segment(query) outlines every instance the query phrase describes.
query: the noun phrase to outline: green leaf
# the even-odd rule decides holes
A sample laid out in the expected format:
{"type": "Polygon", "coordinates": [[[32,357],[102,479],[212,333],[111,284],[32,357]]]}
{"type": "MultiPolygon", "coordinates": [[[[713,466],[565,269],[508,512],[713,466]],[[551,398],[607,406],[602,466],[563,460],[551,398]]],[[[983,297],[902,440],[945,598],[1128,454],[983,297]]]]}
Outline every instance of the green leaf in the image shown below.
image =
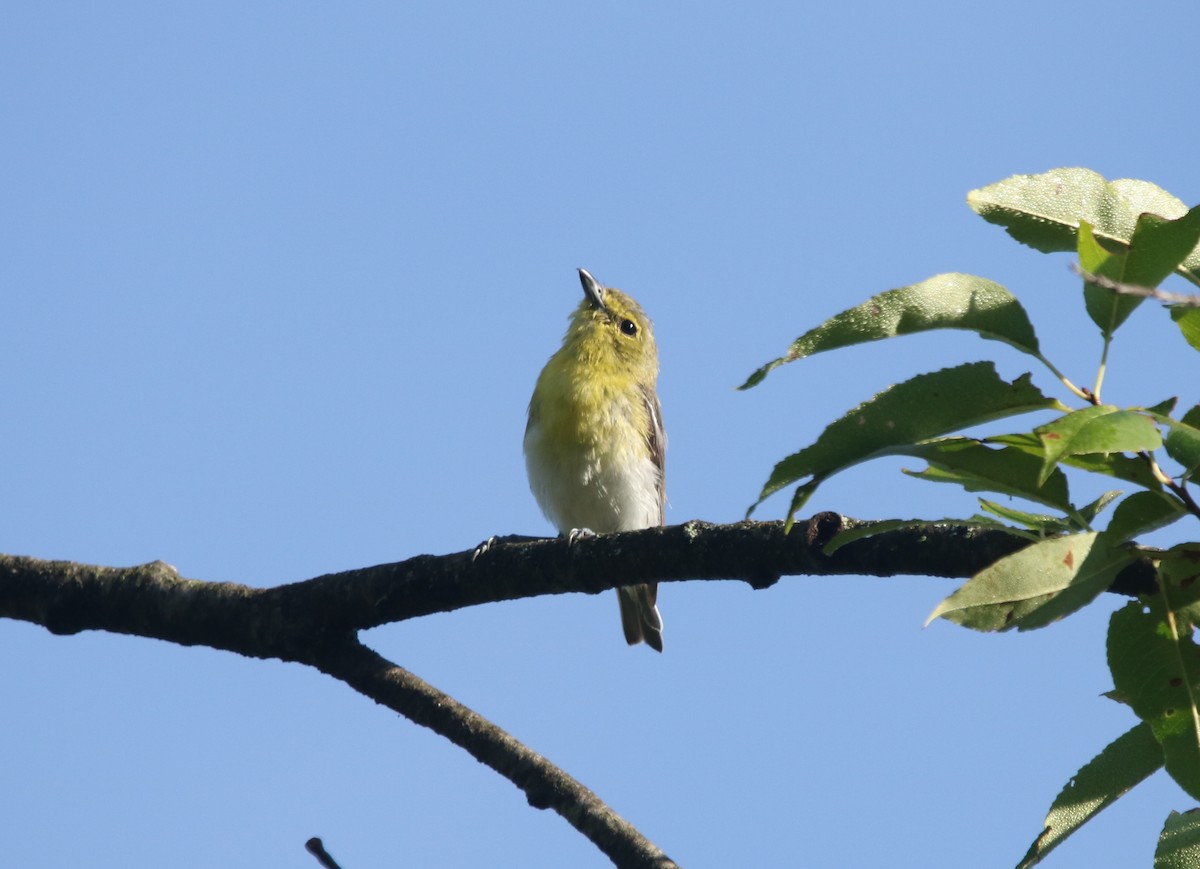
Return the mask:
{"type": "MultiPolygon", "coordinates": [[[[1119,454],[1089,454],[1062,457],[1061,464],[1087,471],[1108,476],[1152,490],[1160,489],[1161,485],[1144,461],[1119,454]]],[[[1035,433],[1023,433],[987,437],[982,439],[984,443],[1011,446],[1042,457],[1044,452],[1042,443],[1035,433]]]]}
{"type": "Polygon", "coordinates": [[[1140,459],[1119,454],[1091,454],[1087,455],[1066,456],[1062,460],[1062,464],[1092,472],[1105,475],[1136,484],[1150,490],[1161,490],[1161,483],[1156,479],[1146,463],[1140,459]]]}
{"type": "Polygon", "coordinates": [[[1170,524],[1187,514],[1186,508],[1174,497],[1159,491],[1145,491],[1132,494],[1118,504],[1106,532],[1113,541],[1126,541],[1170,524]]]}
{"type": "Polygon", "coordinates": [[[890,520],[874,521],[860,525],[846,528],[836,534],[822,549],[822,554],[831,555],[846,544],[887,532],[927,525],[932,520],[920,519],[896,519],[890,520]]]}
{"type": "Polygon", "coordinates": [[[1095,236],[1092,225],[1085,220],[1080,220],[1077,232],[1076,246],[1081,268],[1089,273],[1119,280],[1123,272],[1126,256],[1125,252],[1111,252],[1100,245],[1095,236]]]}
{"type": "Polygon", "coordinates": [[[1040,358],[1037,337],[1026,313],[1016,298],[1002,286],[986,279],[964,274],[952,273],[935,276],[917,284],[880,293],[857,307],[843,311],[796,339],[785,356],[772,360],[752,374],[739,389],[747,389],[761,382],[769,372],[780,365],[822,352],[873,341],[938,329],[955,329],[973,331],[985,338],[1003,341],[1021,351],[1040,358]]]}
{"type": "Polygon", "coordinates": [[[1119,490],[1110,490],[1103,493],[1096,499],[1092,502],[1080,508],[1078,512],[1089,524],[1111,503],[1124,493],[1119,490]]]}
{"type": "Polygon", "coordinates": [[[1033,842],[1017,869],[1030,869],[1084,824],[1163,766],[1163,755],[1150,727],[1143,721],[1112,742],[1073,776],[1055,799],[1045,819],[1043,831],[1033,842]]]}
{"type": "Polygon", "coordinates": [[[1200,572],[1195,551],[1175,550],[1159,563],[1160,593],[1130,603],[1111,616],[1108,640],[1108,660],[1117,693],[1143,721],[1148,722],[1163,749],[1167,771],[1190,796],[1200,800],[1200,708],[1196,699],[1200,688],[1200,650],[1192,640],[1193,627],[1200,612],[1200,583],[1194,581],[1200,572]]]}
{"type": "Polygon", "coordinates": [[[1029,382],[1028,373],[1009,383],[998,377],[991,362],[976,362],[925,374],[888,388],[826,427],[815,443],[777,463],[754,507],[772,494],[793,483],[809,478],[802,501],[793,500],[790,519],[820,482],[833,473],[866,460],[975,424],[1033,410],[1062,407],[1056,400],[1048,398],[1029,382]]]}
{"type": "Polygon", "coordinates": [[[1173,306],[1169,309],[1172,318],[1176,323],[1188,344],[1196,350],[1200,350],[1200,308],[1189,306],[1173,306]]]}
{"type": "Polygon", "coordinates": [[[1170,422],[1165,443],[1166,453],[1185,469],[1185,475],[1192,475],[1200,465],[1200,427],[1197,427],[1197,407],[1184,417],[1192,422],[1170,422]]]}
{"type": "Polygon", "coordinates": [[[948,527],[961,529],[964,534],[969,535],[984,530],[998,530],[1007,532],[1019,537],[1024,535],[1019,534],[1011,528],[988,519],[964,521],[959,518],[934,519],[898,519],[867,522],[841,531],[823,547],[822,554],[831,555],[847,544],[883,533],[892,531],[936,526],[942,530],[948,527]]]}
{"type": "MultiPolygon", "coordinates": [[[[1112,335],[1145,298],[1120,294],[1110,289],[1102,287],[1084,279],[1083,288],[1086,309],[1089,316],[1106,337],[1112,335]]],[[[1083,270],[1097,276],[1110,278],[1115,281],[1120,281],[1125,267],[1126,253],[1111,253],[1101,247],[1094,237],[1091,225],[1081,220],[1078,232],[1078,252],[1083,270]]]]}
{"type": "Polygon", "coordinates": [[[1172,811],[1165,822],[1155,853],[1154,869],[1194,869],[1200,865],[1200,810],[1193,809],[1183,813],[1172,811]]]}
{"type": "Polygon", "coordinates": [[[925,442],[897,450],[903,454],[923,459],[943,473],[936,474],[917,473],[913,475],[939,482],[954,482],[971,492],[983,491],[996,492],[1020,497],[1067,512],[1072,512],[1066,476],[1057,470],[1039,484],[1040,459],[1021,450],[1007,447],[993,448],[974,438],[954,437],[925,442]]]}
{"type": "Polygon", "coordinates": [[[1178,401],[1178,397],[1171,397],[1144,409],[1149,413],[1156,416],[1168,416],[1173,412],[1178,401]]]}
{"type": "MultiPolygon", "coordinates": [[[[967,525],[984,529],[991,529],[1003,531],[1029,542],[1035,542],[1043,538],[1047,535],[1010,525],[984,513],[976,513],[964,519],[967,525]]],[[[1062,533],[1060,529],[1054,533],[1062,533]]]]}
{"type": "Polygon", "coordinates": [[[1188,211],[1185,215],[1173,220],[1151,213],[1144,213],[1139,216],[1130,245],[1130,250],[1120,280],[1125,283],[1148,288],[1155,288],[1195,252],[1200,241],[1200,205],[1188,211]]]}
{"type": "Polygon", "coordinates": [[[1035,430],[1044,448],[1043,476],[1048,477],[1055,465],[1065,457],[1084,454],[1134,452],[1156,449],[1162,445],[1161,433],[1153,419],[1144,413],[1120,410],[1110,405],[1099,405],[1073,412],[1035,430]]]}
{"type": "MultiPolygon", "coordinates": [[[[1110,252],[1100,245],[1094,237],[1091,225],[1085,219],[1079,222],[1077,245],[1082,268],[1086,272],[1126,284],[1152,289],[1175,270],[1196,248],[1200,236],[1200,206],[1174,221],[1148,212],[1137,217],[1128,252],[1110,252]]],[[[1106,336],[1110,336],[1145,299],[1140,296],[1119,293],[1084,280],[1085,305],[1089,315],[1106,336]]]]}
{"type": "MultiPolygon", "coordinates": [[[[793,495],[785,521],[784,532],[789,533],[793,525],[795,515],[809,499],[823,480],[827,477],[828,473],[815,476],[805,484],[798,486],[793,495]]],[[[747,518],[755,507],[753,506],[747,512],[747,518]]]]}
{"type": "Polygon", "coordinates": [[[1044,514],[1037,514],[1020,510],[986,499],[980,498],[979,503],[982,509],[994,516],[1027,529],[1034,534],[1036,539],[1040,539],[1078,529],[1072,527],[1071,523],[1061,517],[1044,514]]]}
{"type": "MultiPolygon", "coordinates": [[[[1063,168],[1036,175],[1017,175],[971,192],[967,198],[969,206],[988,221],[1003,226],[1015,240],[1044,252],[1076,251],[1076,231],[1080,221],[1088,221],[1101,241],[1127,246],[1133,237],[1139,215],[1147,211],[1172,220],[1189,213],[1187,207],[1178,199],[1155,185],[1142,181],[1122,179],[1109,183],[1099,174],[1084,168],[1063,168]]],[[[1200,284],[1200,250],[1193,250],[1175,270],[1192,282],[1200,284]]]]}
{"type": "Polygon", "coordinates": [[[1118,408],[1112,405],[1100,405],[1087,407],[1067,414],[1034,430],[1040,444],[1043,461],[1042,473],[1048,475],[1055,467],[1062,456],[1077,454],[1069,449],[1076,435],[1090,423],[1099,418],[1117,412],[1118,408]]]}
{"type": "Polygon", "coordinates": [[[1081,608],[1110,586],[1117,573],[1134,560],[1129,553],[1109,546],[1106,536],[1094,531],[1041,541],[1003,558],[974,576],[939,605],[927,619],[926,624],[940,617],[977,630],[1004,630],[1014,627],[1024,630],[1042,627],[1081,608]]]}

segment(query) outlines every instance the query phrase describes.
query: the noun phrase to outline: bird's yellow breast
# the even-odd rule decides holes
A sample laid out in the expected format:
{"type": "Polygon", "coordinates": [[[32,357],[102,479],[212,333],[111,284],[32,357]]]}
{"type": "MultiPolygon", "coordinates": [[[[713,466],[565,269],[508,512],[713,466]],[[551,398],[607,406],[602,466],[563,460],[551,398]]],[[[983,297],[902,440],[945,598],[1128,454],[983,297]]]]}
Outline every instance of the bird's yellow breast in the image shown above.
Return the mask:
{"type": "Polygon", "coordinates": [[[556,354],[543,371],[530,409],[525,441],[526,462],[532,489],[541,508],[562,533],[575,528],[588,528],[599,533],[640,528],[658,524],[661,515],[660,472],[653,459],[647,433],[653,424],[638,383],[619,376],[581,375],[569,361],[556,354]]]}

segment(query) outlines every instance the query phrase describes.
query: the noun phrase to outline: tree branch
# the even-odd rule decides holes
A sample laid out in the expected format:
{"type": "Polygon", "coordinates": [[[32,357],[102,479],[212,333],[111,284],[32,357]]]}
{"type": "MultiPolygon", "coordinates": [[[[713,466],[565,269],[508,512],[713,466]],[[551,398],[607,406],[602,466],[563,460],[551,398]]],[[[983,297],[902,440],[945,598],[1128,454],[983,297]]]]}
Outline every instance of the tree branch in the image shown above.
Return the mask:
{"type": "MultiPolygon", "coordinates": [[[[741,579],[757,589],[767,589],[785,575],[923,575],[965,578],[1029,544],[1027,539],[995,529],[952,523],[922,523],[853,541],[827,556],[822,548],[841,531],[873,524],[832,513],[821,513],[785,532],[783,523],[746,521],[720,526],[700,521],[580,539],[570,545],[565,539],[514,537],[498,539],[477,558],[469,551],[438,557],[425,555],[403,562],[330,574],[270,591],[286,601],[297,595],[319,600],[324,618],[357,631],[415,617],[488,603],[561,593],[599,593],[627,583],[741,579]]],[[[1151,571],[1141,564],[1119,577],[1112,590],[1129,596],[1154,591],[1151,571]]]]}
{"type": "MultiPolygon", "coordinates": [[[[570,545],[563,539],[512,537],[495,542],[476,559],[471,550],[443,556],[423,555],[400,562],[352,570],[267,589],[184,579],[162,561],[131,568],[111,568],[0,555],[0,616],[35,622],[60,635],[93,629],[150,637],[187,645],[200,644],[258,657],[308,662],[305,652],[317,641],[402,620],[493,602],[564,593],[599,593],[619,585],[646,581],[741,580],[758,589],[770,587],[784,575],[916,575],[967,577],[1027,544],[1027,540],[998,530],[952,523],[923,523],[857,540],[826,556],[822,549],[838,532],[872,523],[823,512],[785,532],[782,523],[746,521],[727,525],[700,522],[585,538],[570,545]]],[[[1154,591],[1144,564],[1121,575],[1111,590],[1130,595],[1154,591]]]]}
{"type": "Polygon", "coordinates": [[[554,810],[593,843],[619,867],[644,867],[648,869],[668,869],[677,865],[641,833],[574,778],[494,724],[404,669],[395,665],[356,641],[341,644],[322,655],[316,667],[383,705],[449,739],[523,790],[531,807],[554,810]]]}
{"type": "MultiPolygon", "coordinates": [[[[1028,544],[1024,539],[998,530],[948,523],[925,523],[856,540],[825,556],[823,548],[839,531],[871,524],[825,512],[785,532],[782,522],[742,522],[725,526],[699,522],[567,541],[513,537],[494,542],[481,554],[422,555],[402,562],[348,571],[267,589],[181,578],[173,567],[160,561],[126,569],[0,555],[0,616],[34,622],[57,634],[102,630],[306,664],[342,681],[360,693],[451,740],[522,789],[532,807],[554,809],[621,867],[674,867],[667,856],[576,780],[476,713],[359,643],[357,631],[392,622],[497,601],[571,592],[599,593],[621,583],[738,579],[762,590],[786,575],[924,575],[966,577],[1028,544]]],[[[1129,595],[1154,591],[1154,569],[1140,561],[1120,575],[1111,590],[1129,595]]]]}

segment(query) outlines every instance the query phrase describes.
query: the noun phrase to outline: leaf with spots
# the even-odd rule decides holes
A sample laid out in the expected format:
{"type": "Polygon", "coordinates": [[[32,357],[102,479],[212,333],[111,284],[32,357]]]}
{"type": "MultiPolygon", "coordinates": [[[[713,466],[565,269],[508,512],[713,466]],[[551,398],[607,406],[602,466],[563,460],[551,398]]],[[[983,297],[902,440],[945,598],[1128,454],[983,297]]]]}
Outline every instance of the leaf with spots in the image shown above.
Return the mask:
{"type": "Polygon", "coordinates": [[[822,352],[873,341],[938,329],[972,330],[984,338],[1002,341],[1041,360],[1037,338],[1027,314],[1015,296],[1002,286],[984,278],[958,273],[950,273],[935,276],[916,284],[879,293],[857,307],[841,312],[795,340],[785,356],[770,361],[753,373],[739,389],[747,389],[761,382],[771,370],[781,365],[822,352]]]}
{"type": "Polygon", "coordinates": [[[1044,457],[1040,479],[1047,479],[1058,463],[1068,456],[1091,454],[1105,454],[1156,450],[1162,446],[1162,436],[1153,418],[1145,413],[1119,409],[1110,405],[1099,405],[1072,412],[1034,431],[1043,445],[1044,457]]]}
{"type": "MultiPolygon", "coordinates": [[[[1146,212],[1174,221],[1188,214],[1188,207],[1177,198],[1151,183],[1132,179],[1121,179],[1110,182],[1094,171],[1082,168],[1062,168],[1035,175],[1018,175],[968,193],[967,204],[987,221],[1000,225],[1016,240],[1043,252],[1076,251],[1079,222],[1084,220],[1093,227],[1096,239],[1110,247],[1125,248],[1129,246],[1139,228],[1138,217],[1146,212]]],[[[1153,233],[1156,237],[1139,256],[1148,270],[1161,266],[1164,259],[1175,254],[1175,240],[1191,227],[1185,223],[1182,227],[1153,233]]],[[[1200,248],[1181,253],[1174,270],[1190,281],[1200,284],[1200,248]]]]}
{"type": "Polygon", "coordinates": [[[1169,815],[1161,832],[1155,854],[1154,869],[1194,869],[1200,865],[1200,809],[1193,809],[1182,813],[1173,810],[1169,815]]]}
{"type": "Polygon", "coordinates": [[[1160,593],[1129,603],[1111,616],[1106,652],[1117,696],[1152,728],[1155,736],[1162,748],[1168,773],[1195,800],[1200,798],[1200,648],[1193,642],[1193,630],[1200,617],[1200,550],[1182,547],[1168,553],[1158,565],[1160,593]]]}
{"type": "Polygon", "coordinates": [[[981,631],[1007,630],[1014,627],[1025,630],[1042,627],[1083,607],[1110,586],[1118,573],[1134,560],[1126,550],[1111,548],[1104,533],[1088,532],[1040,541],[998,561],[978,573],[938,605],[926,621],[927,625],[938,617],[981,631]]]}
{"type": "Polygon", "coordinates": [[[1030,869],[1084,824],[1163,766],[1163,754],[1150,726],[1141,722],[1111,743],[1078,771],[1065,786],[1053,802],[1045,819],[1043,831],[1033,842],[1017,869],[1030,869]]]}

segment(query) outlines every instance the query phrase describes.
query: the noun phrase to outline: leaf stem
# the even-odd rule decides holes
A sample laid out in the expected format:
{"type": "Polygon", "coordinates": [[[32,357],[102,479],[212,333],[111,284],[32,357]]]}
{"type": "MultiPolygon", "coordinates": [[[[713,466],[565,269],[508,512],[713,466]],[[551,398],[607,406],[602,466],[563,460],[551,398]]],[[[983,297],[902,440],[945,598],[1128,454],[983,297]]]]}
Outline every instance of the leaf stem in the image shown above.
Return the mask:
{"type": "Polygon", "coordinates": [[[1185,483],[1177,482],[1163,471],[1162,471],[1151,452],[1143,451],[1138,454],[1146,463],[1155,479],[1163,485],[1182,502],[1187,511],[1200,518],[1200,506],[1192,496],[1185,483]]]}
{"type": "Polygon", "coordinates": [[[1092,400],[1087,391],[1076,386],[1055,366],[1041,353],[1037,353],[1036,356],[1066,388],[1079,398],[1090,401],[1092,400]]]}
{"type": "Polygon", "coordinates": [[[1101,402],[1101,389],[1106,371],[1108,350],[1111,344],[1111,334],[1105,334],[1104,336],[1102,353],[1093,390],[1091,400],[1098,406],[1101,402]]]}

